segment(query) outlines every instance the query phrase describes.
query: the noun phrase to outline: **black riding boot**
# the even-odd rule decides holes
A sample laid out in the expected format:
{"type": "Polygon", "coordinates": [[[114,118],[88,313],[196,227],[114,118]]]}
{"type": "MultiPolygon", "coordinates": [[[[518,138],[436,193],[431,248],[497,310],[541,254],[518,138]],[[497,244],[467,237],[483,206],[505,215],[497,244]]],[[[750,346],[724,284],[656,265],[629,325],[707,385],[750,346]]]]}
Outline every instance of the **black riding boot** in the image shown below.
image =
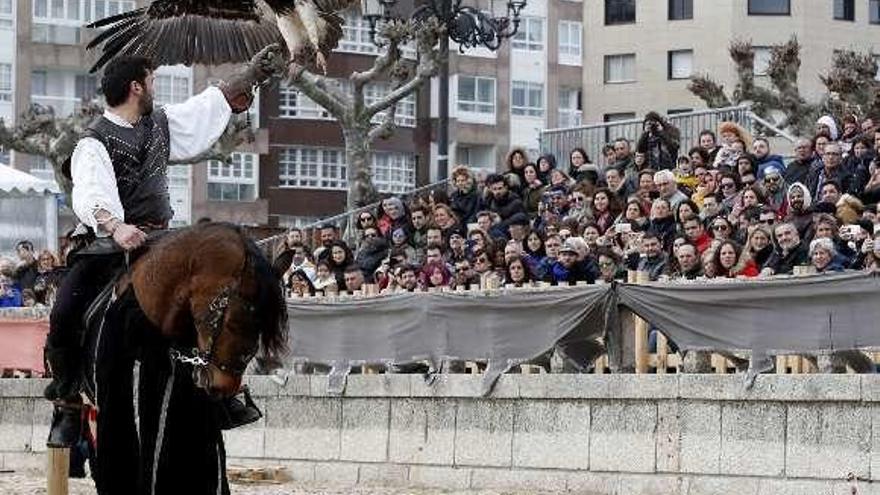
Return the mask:
{"type": "Polygon", "coordinates": [[[44,392],[45,398],[54,402],[54,410],[47,445],[52,448],[59,448],[72,447],[79,439],[81,434],[82,418],[81,414],[82,406],[80,393],[80,357],[77,349],[52,349],[47,347],[44,351],[46,360],[52,374],[52,381],[46,388],[44,392]]]}

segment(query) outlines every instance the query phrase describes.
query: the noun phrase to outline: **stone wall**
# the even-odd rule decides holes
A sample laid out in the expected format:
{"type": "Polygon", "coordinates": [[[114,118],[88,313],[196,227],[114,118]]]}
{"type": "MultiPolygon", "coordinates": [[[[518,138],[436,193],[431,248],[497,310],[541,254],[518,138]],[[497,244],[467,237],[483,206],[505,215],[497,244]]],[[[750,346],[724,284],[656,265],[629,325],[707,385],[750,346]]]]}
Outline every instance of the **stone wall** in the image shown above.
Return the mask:
{"type": "MultiPolygon", "coordinates": [[[[475,488],[513,488],[520,491],[563,490],[596,495],[692,495],[713,494],[762,495],[863,494],[880,495],[880,377],[864,375],[761,375],[752,391],[743,391],[740,375],[504,375],[490,398],[479,398],[479,376],[445,375],[433,387],[425,385],[421,375],[351,375],[343,397],[326,395],[326,376],[293,376],[284,387],[260,376],[248,380],[265,415],[259,423],[226,433],[230,465],[285,465],[297,480],[354,483],[414,484],[448,489],[475,488]]],[[[37,380],[0,380],[0,467],[40,466],[49,408],[38,396],[43,384],[37,380]]]]}

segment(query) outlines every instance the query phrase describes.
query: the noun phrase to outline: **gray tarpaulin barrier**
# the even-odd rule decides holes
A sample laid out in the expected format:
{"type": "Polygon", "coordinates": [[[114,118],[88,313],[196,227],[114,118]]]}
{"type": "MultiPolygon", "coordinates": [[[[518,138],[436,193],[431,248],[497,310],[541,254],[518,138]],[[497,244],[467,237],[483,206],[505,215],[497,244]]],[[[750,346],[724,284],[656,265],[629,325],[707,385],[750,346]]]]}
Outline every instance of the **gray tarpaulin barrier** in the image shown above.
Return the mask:
{"type": "Polygon", "coordinates": [[[849,272],[839,274],[785,277],[744,281],[689,283],[654,283],[643,285],[620,284],[615,292],[618,303],[625,306],[662,331],[682,348],[688,350],[751,350],[752,362],[747,380],[770,365],[767,355],[815,351],[828,351],[880,347],[880,273],[849,272]]]}
{"type": "Polygon", "coordinates": [[[484,394],[489,392],[498,376],[514,366],[539,356],[558,346],[569,359],[584,364],[596,338],[604,335],[612,363],[619,362],[621,334],[617,308],[624,305],[662,331],[685,350],[744,350],[753,352],[752,378],[762,368],[768,354],[880,347],[880,275],[872,273],[854,272],[835,275],[821,275],[740,281],[599,285],[533,290],[504,290],[487,293],[471,292],[402,293],[359,299],[294,299],[288,301],[291,360],[326,364],[332,367],[330,389],[341,393],[350,366],[428,361],[436,370],[444,359],[489,361],[484,378],[484,394]]]}
{"type": "Polygon", "coordinates": [[[443,360],[470,360],[489,361],[484,378],[484,393],[488,392],[499,376],[513,366],[529,360],[551,349],[565,336],[573,348],[581,340],[600,337],[604,329],[601,319],[586,318],[606,306],[605,299],[609,293],[609,286],[596,285],[538,290],[495,291],[490,293],[468,292],[404,293],[360,299],[334,300],[296,299],[288,300],[291,357],[293,361],[303,360],[332,366],[330,385],[331,391],[342,392],[344,378],[351,366],[366,364],[399,364],[428,360],[436,370],[443,360]]]}

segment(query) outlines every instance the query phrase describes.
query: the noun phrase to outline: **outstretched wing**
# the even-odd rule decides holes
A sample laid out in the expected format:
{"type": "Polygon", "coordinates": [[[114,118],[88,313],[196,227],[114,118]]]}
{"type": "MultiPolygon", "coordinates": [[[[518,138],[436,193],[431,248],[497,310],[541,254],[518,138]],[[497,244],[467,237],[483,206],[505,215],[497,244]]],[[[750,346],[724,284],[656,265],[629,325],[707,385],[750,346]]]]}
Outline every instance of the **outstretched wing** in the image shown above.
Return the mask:
{"type": "Polygon", "coordinates": [[[123,55],[141,55],[149,57],[158,65],[193,64],[214,65],[245,62],[267,45],[281,41],[280,34],[274,21],[274,16],[266,16],[255,0],[154,0],[149,6],[102,19],[86,26],[92,28],[106,28],[87,47],[91,49],[102,45],[102,54],[90,71],[95,72],[115,57],[123,55]]]}

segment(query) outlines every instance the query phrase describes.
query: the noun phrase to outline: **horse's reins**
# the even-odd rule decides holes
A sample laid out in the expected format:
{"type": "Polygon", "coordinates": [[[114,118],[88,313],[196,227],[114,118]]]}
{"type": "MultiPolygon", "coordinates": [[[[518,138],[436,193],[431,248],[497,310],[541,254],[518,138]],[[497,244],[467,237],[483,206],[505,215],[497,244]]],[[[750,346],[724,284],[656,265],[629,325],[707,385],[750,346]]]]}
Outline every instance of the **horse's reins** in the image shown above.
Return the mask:
{"type": "Polygon", "coordinates": [[[223,287],[219,293],[212,299],[203,315],[193,319],[197,330],[204,326],[210,329],[207,344],[207,351],[203,351],[196,347],[187,352],[172,347],[170,351],[171,357],[176,361],[193,366],[197,370],[205,369],[212,364],[221,371],[236,376],[242,376],[253,354],[242,356],[239,362],[230,364],[214,362],[214,353],[217,340],[223,330],[223,323],[230,304],[230,300],[235,299],[247,311],[252,314],[256,311],[253,304],[241,297],[238,291],[238,286],[248,264],[247,255],[237,280],[223,287]]]}

